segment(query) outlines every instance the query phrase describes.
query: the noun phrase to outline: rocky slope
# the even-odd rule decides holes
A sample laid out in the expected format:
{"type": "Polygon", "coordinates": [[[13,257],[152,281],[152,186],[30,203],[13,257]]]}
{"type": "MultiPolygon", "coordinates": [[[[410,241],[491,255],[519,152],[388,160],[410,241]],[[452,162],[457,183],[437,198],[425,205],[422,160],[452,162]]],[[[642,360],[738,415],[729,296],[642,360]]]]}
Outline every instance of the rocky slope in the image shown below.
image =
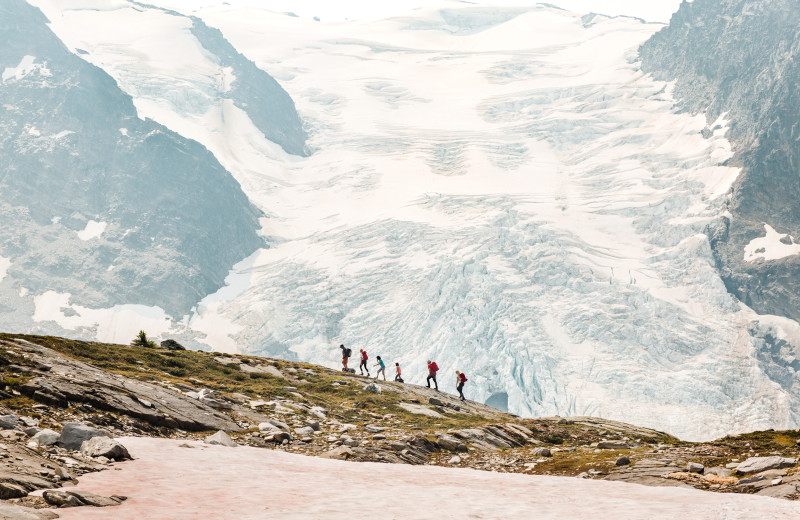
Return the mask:
{"type": "MultiPolygon", "coordinates": [[[[253,207],[238,183],[204,146],[140,115],[132,100],[106,72],[85,60],[85,50],[67,48],[48,26],[49,21],[38,9],[21,0],[10,0],[0,4],[0,95],[4,101],[0,106],[0,189],[4,195],[0,205],[0,250],[5,300],[0,303],[6,324],[32,313],[31,302],[15,297],[52,291],[63,294],[75,304],[93,308],[127,304],[155,305],[174,316],[184,316],[201,298],[219,289],[232,266],[266,243],[259,235],[261,211],[253,207]]],[[[219,54],[220,68],[239,75],[219,87],[241,103],[250,103],[260,129],[294,153],[304,153],[304,133],[290,97],[271,77],[231,51],[225,39],[198,22],[193,27],[208,56],[219,54]]]]}
{"type": "MultiPolygon", "coordinates": [[[[104,469],[127,457],[106,436],[151,436],[193,439],[227,445],[241,444],[336,459],[411,464],[434,464],[503,472],[562,475],[613,480],[659,486],[689,485],[705,490],[750,493],[794,499],[800,490],[798,431],[761,432],[704,443],[687,443],[653,430],[591,417],[523,419],[472,401],[462,402],[449,394],[414,385],[372,380],[311,365],[256,357],[87,343],[55,338],[0,334],[0,371],[4,388],[0,393],[0,432],[5,470],[0,466],[0,495],[21,505],[44,508],[62,504],[72,495],[51,493],[42,498],[27,495],[33,490],[55,488],[87,472],[104,469]],[[100,447],[74,441],[77,430],[87,438],[100,436],[100,447]]],[[[82,494],[77,500],[89,503],[102,499],[82,494]]]]}
{"type": "MultiPolygon", "coordinates": [[[[722,2],[715,0],[698,0],[684,3],[668,25],[640,48],[643,69],[658,79],[674,82],[674,93],[686,111],[705,114],[708,125],[703,135],[710,136],[729,122],[728,137],[735,153],[729,163],[743,168],[728,197],[729,215],[707,229],[718,268],[729,291],[759,313],[783,316],[796,321],[800,319],[800,250],[796,243],[800,234],[800,177],[797,173],[800,156],[798,125],[800,118],[800,99],[796,85],[800,77],[800,35],[797,29],[800,19],[796,3],[786,0],[738,0],[722,2]]],[[[783,387],[796,393],[799,347],[787,342],[785,335],[768,328],[753,327],[754,336],[762,338],[759,358],[766,372],[783,387]]]]}

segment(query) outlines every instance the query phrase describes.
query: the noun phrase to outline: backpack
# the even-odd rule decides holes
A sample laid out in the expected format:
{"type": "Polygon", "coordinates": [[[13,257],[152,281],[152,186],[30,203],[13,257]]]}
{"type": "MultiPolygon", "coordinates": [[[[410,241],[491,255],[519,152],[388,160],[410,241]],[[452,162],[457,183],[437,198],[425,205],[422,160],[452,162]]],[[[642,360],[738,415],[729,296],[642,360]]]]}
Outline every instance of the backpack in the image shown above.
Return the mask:
{"type": "Polygon", "coordinates": [[[439,369],[438,364],[437,366],[436,362],[432,362],[431,365],[431,372],[436,373],[439,369]]]}
{"type": "Polygon", "coordinates": [[[362,354],[362,360],[366,361],[367,359],[368,361],[368,356],[366,351],[363,351],[362,354]]]}
{"type": "Polygon", "coordinates": [[[467,382],[467,380],[466,375],[462,372],[460,375],[461,382],[463,383],[467,382]]]}
{"type": "Polygon", "coordinates": [[[346,348],[344,354],[345,352],[345,357],[351,357],[352,351],[350,348],[346,348]]]}

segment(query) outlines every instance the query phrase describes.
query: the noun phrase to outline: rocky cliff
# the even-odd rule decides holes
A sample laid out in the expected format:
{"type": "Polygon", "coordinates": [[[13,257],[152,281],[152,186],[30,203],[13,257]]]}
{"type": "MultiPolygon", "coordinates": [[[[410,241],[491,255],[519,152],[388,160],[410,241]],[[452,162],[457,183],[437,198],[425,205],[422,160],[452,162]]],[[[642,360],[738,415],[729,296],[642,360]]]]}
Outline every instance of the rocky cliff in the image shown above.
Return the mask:
{"type": "Polygon", "coordinates": [[[683,3],[668,25],[640,48],[643,69],[659,79],[674,82],[674,94],[687,111],[706,114],[709,125],[705,132],[710,135],[727,121],[730,127],[727,134],[735,153],[730,163],[742,167],[742,172],[728,197],[730,215],[708,231],[720,271],[729,291],[757,312],[800,319],[800,257],[794,247],[800,234],[800,93],[796,88],[800,75],[800,13],[795,2],[788,0],[697,0],[683,3]],[[745,251],[754,239],[768,238],[765,224],[777,231],[770,240],[745,251]]]}
{"type": "MultiPolygon", "coordinates": [[[[0,254],[11,263],[4,284],[38,295],[48,290],[71,294],[73,303],[93,308],[133,303],[159,306],[172,316],[181,316],[206,295],[218,289],[232,266],[265,244],[259,233],[261,212],[252,206],[238,183],[205,147],[151,120],[139,118],[130,96],[105,72],[66,48],[50,29],[42,12],[20,0],[12,0],[0,3],[0,158],[0,222],[0,254]]],[[[262,93],[240,80],[237,88],[247,90],[266,118],[274,115],[262,93]]],[[[19,310],[19,302],[1,302],[6,319],[19,310]]],[[[287,148],[302,150],[304,134],[297,134],[287,148]]],[[[295,121],[299,121],[291,103],[287,107],[295,121]]],[[[289,97],[273,80],[272,88],[289,97]]],[[[206,40],[221,46],[212,33],[206,40]]]]}

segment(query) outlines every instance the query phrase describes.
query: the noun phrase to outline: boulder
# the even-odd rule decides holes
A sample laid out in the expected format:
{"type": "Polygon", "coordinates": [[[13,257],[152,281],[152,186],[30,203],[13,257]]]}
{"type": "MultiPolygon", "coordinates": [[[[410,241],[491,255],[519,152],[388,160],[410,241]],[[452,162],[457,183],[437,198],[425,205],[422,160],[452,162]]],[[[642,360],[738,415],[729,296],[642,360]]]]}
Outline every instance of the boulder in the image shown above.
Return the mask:
{"type": "Polygon", "coordinates": [[[341,460],[346,460],[355,456],[355,452],[347,446],[340,446],[326,452],[321,457],[326,458],[341,460]]]}
{"type": "Polygon", "coordinates": [[[433,405],[434,406],[439,406],[443,407],[447,405],[446,404],[445,402],[437,398],[433,397],[429,398],[429,404],[433,405]]]}
{"type": "Polygon", "coordinates": [[[10,414],[12,415],[4,415],[0,416],[0,430],[7,430],[16,429],[19,425],[19,421],[16,415],[10,414]]]}
{"type": "Polygon", "coordinates": [[[304,437],[312,435],[315,430],[310,426],[305,426],[303,427],[295,428],[294,431],[299,437],[304,437]]]}
{"type": "Polygon", "coordinates": [[[630,446],[626,443],[622,441],[600,441],[597,447],[600,449],[608,449],[615,450],[626,449],[630,449],[630,446]]]}
{"type": "Polygon", "coordinates": [[[24,497],[28,495],[28,490],[22,486],[9,482],[0,482],[0,499],[4,500],[24,497]]]}
{"type": "Polygon", "coordinates": [[[38,427],[28,427],[22,430],[29,437],[34,437],[38,432],[42,431],[42,429],[38,427]]]}
{"type": "Polygon", "coordinates": [[[269,422],[263,422],[258,425],[258,427],[259,431],[264,432],[278,432],[282,431],[282,429],[275,425],[269,422]]]}
{"type": "Polygon", "coordinates": [[[537,447],[532,450],[532,455],[538,457],[552,457],[552,453],[551,453],[550,449],[549,449],[545,447],[537,447]]]}
{"type": "Polygon", "coordinates": [[[108,437],[109,435],[103,431],[83,424],[75,423],[64,423],[62,431],[58,443],[61,447],[71,450],[81,450],[82,443],[94,437],[108,437]]]}
{"type": "Polygon", "coordinates": [[[423,415],[436,418],[444,417],[440,413],[428,407],[423,405],[405,402],[401,402],[396,405],[412,413],[423,415]]]}
{"type": "Polygon", "coordinates": [[[615,463],[616,466],[626,466],[631,464],[630,458],[626,456],[622,456],[618,458],[617,459],[615,463]]]}
{"type": "Polygon", "coordinates": [[[458,456],[452,456],[448,461],[449,464],[460,464],[462,461],[462,459],[458,456]]]}
{"type": "Polygon", "coordinates": [[[467,452],[468,450],[466,444],[462,442],[454,436],[446,434],[441,434],[437,436],[437,442],[441,448],[448,451],[457,452],[467,452]]]}
{"type": "Polygon", "coordinates": [[[29,441],[35,443],[39,446],[50,446],[56,444],[60,438],[60,434],[50,429],[44,429],[35,434],[29,441]]]}
{"type": "Polygon", "coordinates": [[[60,508],[73,507],[79,507],[85,505],[80,499],[73,495],[62,491],[49,490],[44,492],[42,496],[46,503],[60,508]]]}
{"type": "Polygon", "coordinates": [[[347,436],[343,436],[341,439],[343,444],[346,446],[351,447],[355,447],[359,446],[360,443],[358,439],[351,437],[347,436]]]}
{"type": "Polygon", "coordinates": [[[309,411],[310,414],[313,415],[319,419],[324,420],[326,419],[326,412],[328,411],[323,408],[318,406],[313,406],[309,411]]]}
{"type": "Polygon", "coordinates": [[[78,490],[61,491],[59,490],[49,490],[44,492],[42,496],[47,503],[59,507],[73,507],[84,506],[103,507],[119,505],[123,501],[127,499],[127,497],[118,496],[106,497],[78,490]]]}
{"type": "Polygon", "coordinates": [[[89,457],[105,457],[116,461],[132,459],[127,449],[117,441],[107,437],[94,437],[82,443],[81,450],[82,454],[89,457]]]}
{"type": "Polygon", "coordinates": [[[796,497],[800,494],[800,485],[799,487],[795,481],[791,483],[782,484],[769,487],[759,490],[756,494],[775,498],[786,499],[792,499],[796,497]]]}
{"type": "Polygon", "coordinates": [[[786,458],[778,456],[772,456],[770,457],[752,457],[740,463],[736,467],[736,471],[743,474],[753,474],[772,469],[777,469],[796,466],[798,460],[794,458],[786,458]]]}
{"type": "Polygon", "coordinates": [[[40,422],[36,419],[29,417],[25,416],[21,416],[17,419],[21,422],[23,427],[38,427],[39,423],[40,422]]]}
{"type": "Polygon", "coordinates": [[[706,468],[704,472],[705,475],[715,475],[723,477],[728,477],[733,474],[733,470],[731,469],[719,467],[713,467],[711,468],[706,468]]]}
{"type": "Polygon", "coordinates": [[[234,441],[233,441],[229,435],[221,430],[216,433],[212,435],[205,438],[204,443],[212,445],[219,445],[229,447],[236,447],[239,445],[234,441]]]}
{"type": "Polygon", "coordinates": [[[278,430],[271,433],[263,439],[266,441],[272,441],[277,443],[281,443],[285,441],[291,441],[293,438],[290,433],[285,431],[278,430]]]}
{"type": "Polygon", "coordinates": [[[286,423],[273,419],[268,419],[267,422],[273,425],[286,432],[288,432],[292,429],[286,423]]]}
{"type": "Polygon", "coordinates": [[[79,490],[69,490],[65,492],[77,498],[86,505],[96,507],[105,507],[118,505],[128,498],[124,496],[112,495],[111,497],[107,497],[79,490]]]}
{"type": "Polygon", "coordinates": [[[168,339],[160,342],[161,348],[169,350],[186,350],[186,348],[173,339],[168,339]]]}
{"type": "Polygon", "coordinates": [[[694,462],[689,462],[686,467],[687,471],[691,473],[696,473],[700,474],[704,473],[705,468],[702,464],[694,462]]]}
{"type": "Polygon", "coordinates": [[[363,390],[373,393],[377,394],[381,394],[381,388],[377,383],[373,382],[364,387],[363,390]]]}
{"type": "Polygon", "coordinates": [[[368,432],[371,433],[380,433],[386,430],[388,428],[371,425],[366,425],[364,429],[368,432]]]}

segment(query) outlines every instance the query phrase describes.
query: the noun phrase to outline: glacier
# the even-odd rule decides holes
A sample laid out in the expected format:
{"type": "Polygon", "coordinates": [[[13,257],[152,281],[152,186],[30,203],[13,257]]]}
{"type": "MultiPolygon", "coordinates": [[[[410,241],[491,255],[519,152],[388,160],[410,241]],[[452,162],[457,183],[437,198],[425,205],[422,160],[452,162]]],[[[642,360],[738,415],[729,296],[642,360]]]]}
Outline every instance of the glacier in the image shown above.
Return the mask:
{"type": "MultiPolygon", "coordinates": [[[[158,322],[160,335],[192,338],[202,348],[291,358],[338,366],[340,342],[401,364],[409,382],[424,382],[426,359],[438,360],[443,391],[454,391],[456,369],[467,372],[467,398],[499,404],[520,415],[596,415],[660,429],[687,439],[702,440],[754,429],[798,427],[798,403],[758,365],[754,329],[776,327],[791,339],[796,322],[761,317],[729,295],[716,270],[705,230],[722,216],[739,169],[723,165],[732,154],[724,118],[710,128],[703,116],[678,113],[669,85],[640,72],[636,49],[662,26],[627,17],[582,16],[547,5],[506,8],[444,2],[388,19],[320,22],[245,5],[213,2],[179,15],[162,7],[118,0],[30,0],[50,19],[50,27],[68,48],[107,72],[133,100],[137,113],[205,146],[235,179],[262,214],[260,232],[269,244],[235,266],[224,288],[200,301],[188,316],[172,316],[168,328],[159,309],[139,310],[158,322]],[[193,30],[192,17],[220,33],[237,52],[276,79],[293,99],[309,140],[303,154],[269,140],[259,129],[253,109],[228,95],[235,68],[207,50],[193,30]]],[[[52,294],[51,319],[43,306],[36,318],[70,324],[63,295],[52,294]]],[[[114,334],[115,311],[83,309],[78,314],[103,323],[104,338],[114,334]]]]}

